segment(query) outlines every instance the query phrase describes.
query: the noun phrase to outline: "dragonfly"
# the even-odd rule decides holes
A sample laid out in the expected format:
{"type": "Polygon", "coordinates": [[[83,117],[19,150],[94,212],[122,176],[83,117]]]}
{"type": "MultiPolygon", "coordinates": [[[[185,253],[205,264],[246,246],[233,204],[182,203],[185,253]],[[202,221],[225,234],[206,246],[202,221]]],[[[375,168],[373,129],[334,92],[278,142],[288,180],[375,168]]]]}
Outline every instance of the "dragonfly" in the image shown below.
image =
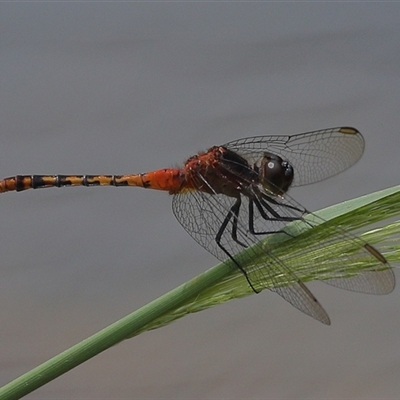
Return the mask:
{"type": "MultiPolygon", "coordinates": [[[[167,168],[144,173],[120,175],[19,175],[3,179],[0,183],[0,193],[30,189],[73,186],[130,186],[167,191],[172,195],[172,206],[175,217],[192,238],[220,260],[230,259],[243,274],[252,290],[257,293],[266,287],[266,282],[274,283],[269,288],[302,312],[329,326],[330,322],[328,314],[305,284],[274,250],[260,244],[263,238],[274,233],[285,233],[284,226],[293,221],[303,221],[310,212],[286,193],[290,188],[314,183],[339,174],[357,162],[362,156],[365,144],[362,134],[354,127],[338,127],[291,135],[275,135],[248,137],[210,148],[189,158],[181,168],[167,168]],[[265,264],[254,273],[240,263],[237,255],[246,248],[256,256],[257,245],[265,256],[265,264]],[[282,277],[291,284],[285,285],[279,284],[282,277]]],[[[366,260],[372,267],[350,278],[345,278],[345,260],[337,274],[326,282],[343,289],[372,294],[388,294],[395,288],[394,274],[385,257],[375,247],[338,226],[334,230],[330,244],[336,241],[349,241],[355,249],[351,256],[352,260],[366,260]]]]}

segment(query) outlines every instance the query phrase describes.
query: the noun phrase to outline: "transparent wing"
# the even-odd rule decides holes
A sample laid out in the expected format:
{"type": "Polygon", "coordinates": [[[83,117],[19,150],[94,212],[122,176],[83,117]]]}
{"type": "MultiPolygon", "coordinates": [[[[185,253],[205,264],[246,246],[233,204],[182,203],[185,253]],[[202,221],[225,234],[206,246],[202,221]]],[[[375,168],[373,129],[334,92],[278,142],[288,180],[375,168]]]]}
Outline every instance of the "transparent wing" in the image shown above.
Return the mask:
{"type": "Polygon", "coordinates": [[[320,181],[333,176],[345,170],[357,162],[363,154],[364,148],[364,140],[360,132],[350,127],[339,127],[287,136],[276,135],[251,137],[237,140],[228,143],[223,146],[234,151],[246,158],[251,166],[256,163],[262,158],[264,150],[278,155],[292,165],[294,169],[294,180],[292,186],[300,186],[320,181]]]}
{"type": "MultiPolygon", "coordinates": [[[[286,254],[278,248],[274,249],[266,248],[261,239],[271,233],[280,231],[284,235],[284,227],[287,221],[280,221],[275,218],[265,220],[265,212],[269,215],[279,215],[288,219],[301,220],[312,226],[318,226],[322,219],[314,215],[314,222],[309,220],[305,221],[303,217],[307,212],[303,207],[290,197],[273,199],[264,210],[264,217],[256,207],[253,214],[255,235],[249,231],[249,199],[243,195],[237,225],[237,240],[247,247],[254,246],[250,250],[254,255],[254,264],[245,267],[249,280],[257,290],[267,287],[278,294],[299,310],[324,323],[329,324],[329,317],[320,304],[304,284],[291,270],[296,270],[337,287],[358,292],[376,294],[385,294],[394,290],[395,282],[393,271],[373,252],[369,251],[366,242],[359,238],[334,225],[324,226],[318,241],[311,241],[306,234],[292,239],[298,241],[297,251],[286,254]],[[365,271],[349,276],[349,267],[362,263],[365,267],[365,271]],[[260,269],[259,254],[260,246],[265,256],[264,264],[260,269]]],[[[229,256],[216,244],[216,236],[236,199],[218,194],[208,194],[197,190],[174,195],[173,200],[173,212],[182,226],[197,242],[220,260],[226,260],[229,256]]],[[[232,222],[230,222],[221,237],[221,245],[234,257],[245,248],[232,238],[232,222]]]]}
{"type": "MultiPolygon", "coordinates": [[[[229,142],[225,146],[246,158],[250,165],[259,162],[265,150],[279,155],[293,166],[295,175],[293,186],[298,186],[316,182],[340,173],[355,163],[362,155],[364,148],[364,140],[361,134],[355,128],[347,127],[340,127],[286,136],[267,136],[247,138],[229,142]]],[[[336,226],[331,226],[328,231],[330,236],[329,240],[316,244],[311,248],[308,243],[303,246],[308,251],[315,251],[315,247],[323,248],[327,247],[339,249],[347,244],[358,250],[352,252],[351,258],[345,251],[342,255],[336,251],[335,259],[330,260],[331,267],[335,266],[334,278],[324,281],[334,286],[347,290],[373,294],[388,294],[395,288],[395,279],[393,271],[379,261],[376,256],[369,251],[366,242],[336,226]],[[347,266],[351,263],[361,259],[370,261],[364,265],[370,265],[370,270],[359,273],[355,277],[348,278],[347,266]]],[[[286,193],[284,202],[303,210],[303,216],[307,211],[286,193]]],[[[280,211],[284,214],[289,211],[285,208],[280,211]]],[[[257,217],[261,224],[266,222],[257,217]]]]}
{"type": "MultiPolygon", "coordinates": [[[[290,261],[296,260],[297,267],[310,272],[318,270],[318,279],[333,286],[352,291],[369,294],[387,294],[393,291],[395,287],[395,274],[383,256],[376,249],[359,237],[352,234],[334,223],[326,221],[310,212],[306,222],[311,227],[321,226],[315,240],[311,241],[307,234],[296,237],[298,251],[290,253],[290,261]],[[310,266],[305,265],[301,266],[306,258],[310,266]],[[350,273],[357,266],[357,274],[350,273]],[[364,270],[360,271],[359,265],[363,266],[364,270]],[[309,258],[311,253],[313,257],[309,258]]],[[[294,199],[286,194],[285,201],[292,206],[301,207],[294,199]]],[[[279,254],[280,259],[285,262],[285,254],[279,254]]],[[[286,213],[286,207],[281,211],[286,213]]]]}
{"type": "Polygon", "coordinates": [[[379,270],[379,268],[376,268],[371,271],[365,271],[351,278],[339,278],[326,280],[325,282],[333,286],[346,290],[364,293],[381,295],[391,293],[395,287],[395,276],[392,269],[379,270]]]}
{"type": "MultiPolygon", "coordinates": [[[[217,233],[236,199],[217,194],[213,195],[197,191],[173,195],[173,211],[177,219],[188,233],[201,245],[219,259],[223,261],[228,258],[227,254],[218,246],[215,240],[217,233]]],[[[265,288],[266,282],[273,282],[273,290],[299,310],[326,324],[330,323],[329,317],[318,301],[301,281],[282,262],[266,249],[262,249],[268,257],[263,268],[247,267],[246,272],[254,287],[258,290],[265,288]],[[290,286],[283,286],[283,282],[289,282],[290,286]]],[[[239,213],[237,235],[239,241],[249,247],[253,245],[262,246],[257,237],[248,231],[248,198],[243,198],[244,202],[239,213]]],[[[232,224],[224,232],[221,238],[221,243],[228,252],[233,256],[245,248],[232,239],[232,224]]],[[[258,257],[256,250],[253,246],[254,260],[258,257]]],[[[276,225],[273,229],[277,229],[276,225]]]]}
{"type": "Polygon", "coordinates": [[[339,173],[352,165],[361,157],[364,147],[364,141],[360,133],[353,128],[342,127],[290,136],[270,136],[247,138],[228,143],[225,147],[243,157],[248,164],[231,155],[224,158],[222,163],[216,163],[212,156],[204,171],[205,177],[197,170],[190,170],[190,187],[206,190],[187,190],[173,196],[173,212],[183,227],[197,242],[222,261],[230,257],[244,270],[249,281],[256,290],[267,288],[277,293],[298,309],[324,323],[329,324],[329,317],[317,300],[293,271],[297,272],[308,279],[318,279],[347,290],[378,294],[388,293],[393,290],[395,283],[393,272],[382,255],[363,240],[332,224],[327,223],[314,215],[314,219],[304,218],[308,211],[288,195],[283,198],[266,191],[256,176],[260,163],[266,151],[279,155],[293,166],[295,173],[295,185],[303,185],[319,181],[339,173]],[[312,230],[320,235],[312,241],[306,233],[290,238],[297,247],[287,255],[283,250],[283,246],[267,246],[262,238],[276,232],[286,235],[285,230],[286,222],[298,220],[318,229],[312,230]],[[243,266],[236,255],[246,248],[252,261],[243,266]],[[363,266],[363,272],[353,266],[363,266]],[[323,223],[323,230],[316,227],[323,223]],[[221,193],[229,193],[231,197],[221,193]]]}

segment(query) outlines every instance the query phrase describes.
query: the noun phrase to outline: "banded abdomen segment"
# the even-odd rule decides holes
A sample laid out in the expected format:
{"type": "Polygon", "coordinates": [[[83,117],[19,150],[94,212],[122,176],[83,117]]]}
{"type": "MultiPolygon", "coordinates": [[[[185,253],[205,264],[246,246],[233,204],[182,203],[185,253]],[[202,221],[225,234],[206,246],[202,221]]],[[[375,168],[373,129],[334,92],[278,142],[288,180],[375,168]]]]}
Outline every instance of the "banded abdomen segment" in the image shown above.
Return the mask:
{"type": "Polygon", "coordinates": [[[117,186],[134,186],[160,190],[165,190],[171,193],[175,193],[180,190],[184,182],[184,178],[181,170],[175,169],[165,169],[147,173],[122,175],[19,175],[12,177],[6,178],[0,182],[0,193],[10,191],[21,191],[29,189],[33,189],[53,187],[78,186],[117,186]]]}

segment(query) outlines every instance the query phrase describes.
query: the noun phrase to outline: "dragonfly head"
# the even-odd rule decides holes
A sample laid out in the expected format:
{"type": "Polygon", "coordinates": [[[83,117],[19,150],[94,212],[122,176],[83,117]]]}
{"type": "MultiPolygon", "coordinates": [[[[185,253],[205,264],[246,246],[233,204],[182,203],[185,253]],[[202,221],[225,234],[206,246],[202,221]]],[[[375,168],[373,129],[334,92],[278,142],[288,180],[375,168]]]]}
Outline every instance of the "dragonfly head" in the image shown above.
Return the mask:
{"type": "Polygon", "coordinates": [[[265,152],[261,162],[261,166],[259,171],[260,177],[260,183],[262,184],[263,188],[274,195],[281,196],[287,192],[289,188],[292,183],[294,176],[294,171],[292,166],[286,161],[285,161],[280,157],[272,153],[265,152]]]}

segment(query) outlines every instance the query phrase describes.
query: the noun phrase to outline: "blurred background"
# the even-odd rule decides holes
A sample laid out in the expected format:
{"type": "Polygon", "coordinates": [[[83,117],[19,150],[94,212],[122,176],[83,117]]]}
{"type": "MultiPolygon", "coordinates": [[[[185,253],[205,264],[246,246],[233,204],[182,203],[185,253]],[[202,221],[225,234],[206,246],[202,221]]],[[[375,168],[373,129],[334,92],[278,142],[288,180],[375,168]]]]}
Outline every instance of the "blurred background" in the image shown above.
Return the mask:
{"type": "MultiPolygon", "coordinates": [[[[400,85],[400,6],[397,2],[263,3],[172,3],[166,2],[76,3],[2,3],[0,7],[1,81],[0,178],[21,174],[124,174],[182,165],[189,156],[215,145],[246,136],[296,133],[343,125],[355,126],[366,137],[366,154],[356,166],[335,178],[309,187],[292,189],[291,195],[312,211],[399,183],[400,85]]],[[[139,398],[247,399],[342,398],[396,398],[400,390],[400,289],[387,296],[369,296],[347,292],[319,283],[309,285],[329,314],[333,323],[329,328],[299,312],[275,294],[267,292],[186,317],[169,326],[123,342],[26,397],[30,399],[139,398]]],[[[0,386],[217,263],[215,259],[191,239],[180,226],[171,212],[171,197],[165,193],[132,188],[68,188],[1,194],[0,269],[0,386]]]]}

